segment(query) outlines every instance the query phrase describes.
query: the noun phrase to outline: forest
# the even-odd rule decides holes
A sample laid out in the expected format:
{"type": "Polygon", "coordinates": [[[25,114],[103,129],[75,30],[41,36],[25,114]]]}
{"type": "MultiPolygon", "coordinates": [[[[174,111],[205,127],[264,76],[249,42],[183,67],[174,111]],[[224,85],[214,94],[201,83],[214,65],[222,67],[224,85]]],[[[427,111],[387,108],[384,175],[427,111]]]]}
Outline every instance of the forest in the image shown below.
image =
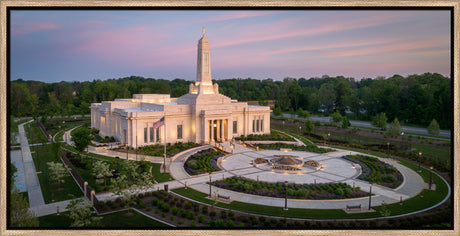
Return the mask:
{"type": "MultiPolygon", "coordinates": [[[[420,75],[411,75],[407,76],[395,75],[389,78],[381,77],[357,80],[341,76],[332,77],[326,76],[310,78],[284,78],[281,82],[270,79],[259,80],[248,78],[244,79],[240,78],[217,80],[212,81],[219,84],[220,93],[241,101],[259,101],[259,104],[266,104],[270,100],[275,101],[275,109],[285,112],[294,112],[301,108],[313,114],[328,115],[337,111],[353,120],[369,120],[377,114],[384,112],[390,122],[395,118],[405,124],[414,124],[426,127],[435,118],[442,129],[450,129],[453,115],[452,96],[452,80],[436,73],[425,73],[420,75]]],[[[190,81],[179,79],[170,80],[147,78],[136,76],[125,77],[125,78],[101,80],[49,83],[19,79],[9,82],[10,115],[14,117],[35,116],[49,116],[83,114],[90,114],[89,105],[94,102],[111,101],[117,98],[131,98],[133,94],[148,93],[170,94],[173,98],[188,93],[190,81]]]]}

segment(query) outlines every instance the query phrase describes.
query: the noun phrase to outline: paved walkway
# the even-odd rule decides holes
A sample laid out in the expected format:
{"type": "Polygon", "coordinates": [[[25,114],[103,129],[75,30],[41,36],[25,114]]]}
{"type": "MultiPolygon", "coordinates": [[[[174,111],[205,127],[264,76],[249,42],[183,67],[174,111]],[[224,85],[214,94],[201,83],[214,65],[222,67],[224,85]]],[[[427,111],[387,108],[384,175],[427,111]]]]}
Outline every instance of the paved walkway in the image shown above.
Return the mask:
{"type": "Polygon", "coordinates": [[[18,126],[19,130],[20,139],[24,170],[25,178],[26,181],[30,207],[36,207],[45,204],[37,174],[33,161],[28,142],[25,132],[24,127],[25,124],[32,122],[32,120],[18,126]]]}

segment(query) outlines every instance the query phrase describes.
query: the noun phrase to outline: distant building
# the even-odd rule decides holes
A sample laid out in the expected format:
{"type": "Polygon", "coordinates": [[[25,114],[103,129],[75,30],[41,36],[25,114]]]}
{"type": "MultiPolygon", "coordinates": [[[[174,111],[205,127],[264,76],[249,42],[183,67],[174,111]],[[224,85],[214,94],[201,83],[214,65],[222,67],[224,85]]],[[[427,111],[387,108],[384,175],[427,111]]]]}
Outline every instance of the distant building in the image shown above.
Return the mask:
{"type": "Polygon", "coordinates": [[[177,98],[172,98],[167,94],[135,94],[132,99],[117,99],[113,101],[106,101],[91,104],[91,128],[100,129],[100,136],[111,136],[126,145],[135,147],[160,143],[166,139],[166,143],[185,142],[192,142],[204,144],[219,142],[225,142],[241,135],[256,134],[270,134],[270,106],[252,106],[245,102],[239,102],[219,93],[218,84],[212,84],[211,75],[210,44],[203,31],[203,36],[198,43],[197,73],[196,82],[189,87],[189,93],[177,98]],[[163,118],[164,125],[158,127],[159,121],[163,118]]]}

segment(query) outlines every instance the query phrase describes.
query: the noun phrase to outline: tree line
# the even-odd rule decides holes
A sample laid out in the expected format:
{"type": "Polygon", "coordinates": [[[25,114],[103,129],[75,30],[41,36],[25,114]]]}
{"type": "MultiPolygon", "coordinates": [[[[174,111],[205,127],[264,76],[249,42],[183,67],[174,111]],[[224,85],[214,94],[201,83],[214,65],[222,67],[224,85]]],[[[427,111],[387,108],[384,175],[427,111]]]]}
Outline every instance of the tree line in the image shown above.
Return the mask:
{"type": "MultiPolygon", "coordinates": [[[[390,122],[396,118],[403,124],[407,123],[428,126],[433,119],[437,120],[441,128],[450,130],[452,118],[452,94],[451,79],[435,73],[424,73],[426,74],[405,76],[397,75],[388,78],[378,77],[374,79],[368,78],[358,80],[341,76],[331,77],[326,75],[321,77],[305,78],[286,78],[280,82],[270,79],[259,80],[248,78],[244,79],[240,78],[227,79],[214,81],[219,84],[220,93],[241,101],[252,101],[257,100],[261,104],[267,104],[267,100],[273,100],[275,105],[274,111],[295,112],[301,109],[314,114],[320,113],[327,115],[337,112],[352,119],[361,120],[370,120],[380,113],[385,113],[390,122]]],[[[27,116],[47,116],[81,114],[90,114],[89,105],[94,102],[109,101],[119,98],[131,98],[133,94],[154,93],[171,94],[171,98],[187,94],[190,82],[182,79],[166,80],[131,76],[125,78],[101,80],[48,83],[36,81],[26,81],[19,79],[10,82],[10,114],[16,117],[27,116]]]]}

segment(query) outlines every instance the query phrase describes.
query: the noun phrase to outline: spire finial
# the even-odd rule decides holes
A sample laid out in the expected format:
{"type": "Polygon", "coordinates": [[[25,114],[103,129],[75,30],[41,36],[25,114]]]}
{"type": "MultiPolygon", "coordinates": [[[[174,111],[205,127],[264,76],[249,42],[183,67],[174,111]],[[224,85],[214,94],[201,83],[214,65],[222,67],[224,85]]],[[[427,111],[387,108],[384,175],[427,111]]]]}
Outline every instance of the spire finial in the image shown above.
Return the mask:
{"type": "Polygon", "coordinates": [[[205,35],[205,27],[202,27],[202,32],[204,38],[205,35]]]}

